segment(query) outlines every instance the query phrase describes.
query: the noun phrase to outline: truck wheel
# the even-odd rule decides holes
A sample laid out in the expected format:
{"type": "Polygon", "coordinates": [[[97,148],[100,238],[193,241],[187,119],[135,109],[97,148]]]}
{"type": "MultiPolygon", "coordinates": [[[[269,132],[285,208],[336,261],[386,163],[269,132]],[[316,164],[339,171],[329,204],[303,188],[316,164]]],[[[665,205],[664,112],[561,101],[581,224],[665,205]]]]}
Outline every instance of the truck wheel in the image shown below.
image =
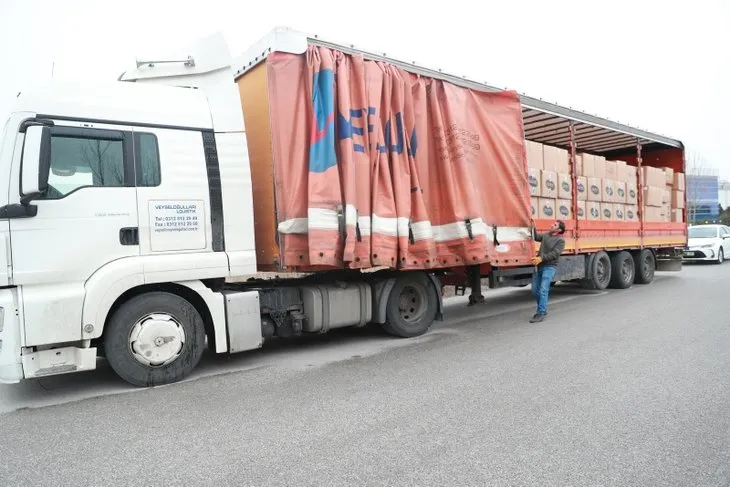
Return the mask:
{"type": "Polygon", "coordinates": [[[648,284],[653,281],[655,272],[656,265],[654,255],[649,249],[642,249],[636,254],[635,263],[635,283],[640,284],[648,284]]]}
{"type": "Polygon", "coordinates": [[[612,266],[611,273],[610,287],[616,289],[626,289],[631,287],[634,281],[635,269],[635,264],[633,258],[629,252],[625,251],[621,251],[614,254],[611,259],[612,266]]]}
{"type": "Polygon", "coordinates": [[[611,261],[608,255],[605,251],[600,251],[588,258],[588,267],[586,271],[586,277],[582,282],[584,288],[592,290],[603,290],[607,288],[610,282],[612,272],[611,261]]]}
{"type": "Polygon", "coordinates": [[[433,285],[425,274],[420,274],[405,275],[397,280],[389,296],[386,311],[386,322],[382,326],[385,331],[394,336],[406,338],[418,336],[427,332],[435,319],[437,312],[438,297],[433,285]]]}
{"type": "Polygon", "coordinates": [[[164,292],[153,292],[134,297],[122,305],[111,317],[105,335],[104,343],[108,361],[113,370],[124,380],[136,386],[154,386],[176,382],[187,376],[199,362],[205,346],[205,333],[203,320],[195,307],[186,300],[176,295],[164,292]]]}

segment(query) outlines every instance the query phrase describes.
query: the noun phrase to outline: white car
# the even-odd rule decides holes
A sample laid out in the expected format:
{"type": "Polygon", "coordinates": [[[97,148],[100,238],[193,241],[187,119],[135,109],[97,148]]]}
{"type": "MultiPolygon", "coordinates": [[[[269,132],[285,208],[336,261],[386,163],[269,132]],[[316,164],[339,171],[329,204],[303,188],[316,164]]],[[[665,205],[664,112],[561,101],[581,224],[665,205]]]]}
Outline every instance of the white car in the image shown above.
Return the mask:
{"type": "Polygon", "coordinates": [[[719,264],[723,262],[730,253],[730,227],[724,225],[714,224],[701,225],[691,226],[688,229],[688,245],[685,249],[683,255],[684,260],[689,262],[694,261],[712,261],[719,264]]]}

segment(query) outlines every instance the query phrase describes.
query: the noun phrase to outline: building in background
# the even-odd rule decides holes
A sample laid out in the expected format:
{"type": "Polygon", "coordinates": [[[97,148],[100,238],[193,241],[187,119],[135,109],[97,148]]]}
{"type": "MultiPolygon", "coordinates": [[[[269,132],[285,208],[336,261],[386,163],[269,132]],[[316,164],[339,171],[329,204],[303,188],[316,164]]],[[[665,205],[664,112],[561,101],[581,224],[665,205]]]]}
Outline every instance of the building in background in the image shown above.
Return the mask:
{"type": "Polygon", "coordinates": [[[719,173],[710,169],[699,174],[686,175],[687,207],[687,217],[689,223],[697,223],[714,222],[719,218],[720,193],[719,173]]]}
{"type": "Polygon", "coordinates": [[[730,181],[724,180],[720,180],[718,186],[718,197],[719,203],[723,209],[727,209],[730,205],[730,181]]]}

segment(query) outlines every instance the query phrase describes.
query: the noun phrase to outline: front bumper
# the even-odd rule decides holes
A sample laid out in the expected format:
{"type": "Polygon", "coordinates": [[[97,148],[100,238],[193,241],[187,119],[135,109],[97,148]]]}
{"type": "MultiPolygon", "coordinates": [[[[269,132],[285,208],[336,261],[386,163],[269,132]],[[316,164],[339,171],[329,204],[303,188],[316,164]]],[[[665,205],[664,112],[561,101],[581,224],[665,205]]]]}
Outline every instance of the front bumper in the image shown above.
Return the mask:
{"type": "Polygon", "coordinates": [[[684,249],[682,257],[684,261],[713,261],[717,260],[719,250],[711,248],[694,248],[690,249],[684,249]]]}

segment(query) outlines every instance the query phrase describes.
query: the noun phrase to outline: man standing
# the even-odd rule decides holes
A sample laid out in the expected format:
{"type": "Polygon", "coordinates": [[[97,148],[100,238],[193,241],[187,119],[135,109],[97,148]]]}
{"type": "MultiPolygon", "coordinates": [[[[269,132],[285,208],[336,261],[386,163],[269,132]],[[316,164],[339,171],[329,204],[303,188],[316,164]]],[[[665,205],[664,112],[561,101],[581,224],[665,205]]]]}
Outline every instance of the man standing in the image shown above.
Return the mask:
{"type": "Polygon", "coordinates": [[[537,311],[530,321],[532,323],[542,322],[547,314],[548,297],[552,281],[555,275],[558,260],[565,247],[565,242],[563,236],[565,229],[565,225],[563,221],[556,221],[547,233],[542,234],[536,233],[533,227],[533,236],[536,241],[542,242],[537,256],[532,258],[532,262],[537,268],[533,275],[532,288],[532,292],[537,302],[537,311]]]}

